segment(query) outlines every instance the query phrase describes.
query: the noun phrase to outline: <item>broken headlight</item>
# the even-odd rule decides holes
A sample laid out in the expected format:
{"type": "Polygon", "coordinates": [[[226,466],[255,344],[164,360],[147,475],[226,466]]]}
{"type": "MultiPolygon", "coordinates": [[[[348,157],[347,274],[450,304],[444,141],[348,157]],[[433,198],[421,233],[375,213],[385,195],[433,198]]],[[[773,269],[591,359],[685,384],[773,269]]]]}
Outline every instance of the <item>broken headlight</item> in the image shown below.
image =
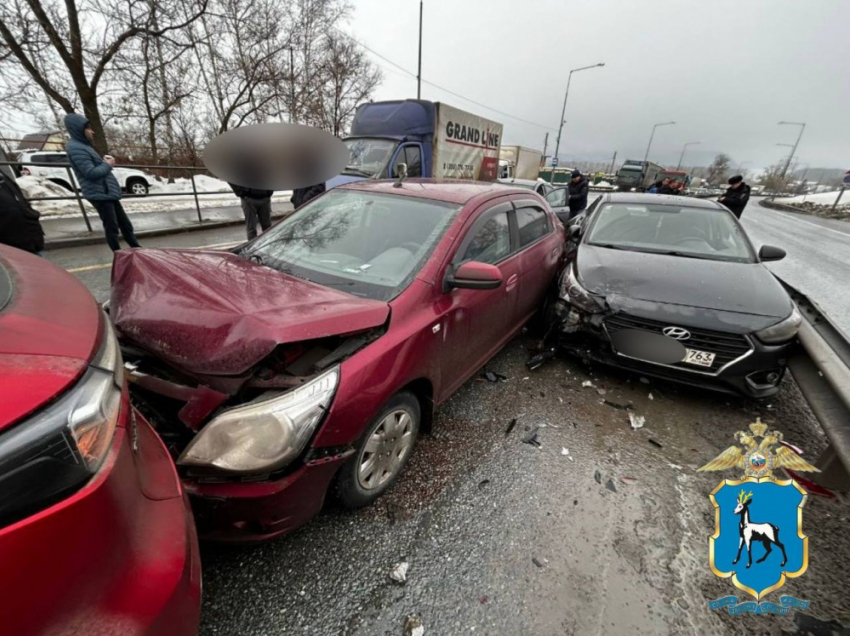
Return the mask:
{"type": "Polygon", "coordinates": [[[574,265],[569,265],[562,276],[560,283],[560,297],[572,305],[588,313],[599,313],[603,311],[603,308],[590,293],[579,282],[575,273],[575,269],[574,265]]]}
{"type": "Polygon", "coordinates": [[[211,468],[234,474],[267,473],[282,468],[299,455],[330,405],[338,384],[339,367],[334,368],[296,389],[272,399],[255,402],[225,411],[205,426],[186,448],[178,460],[178,465],[211,468]]]}
{"type": "Polygon", "coordinates": [[[802,317],[795,305],[790,315],[786,318],[776,324],[756,332],[755,335],[763,342],[772,344],[784,342],[794,337],[797,333],[800,325],[802,321],[802,317]]]}

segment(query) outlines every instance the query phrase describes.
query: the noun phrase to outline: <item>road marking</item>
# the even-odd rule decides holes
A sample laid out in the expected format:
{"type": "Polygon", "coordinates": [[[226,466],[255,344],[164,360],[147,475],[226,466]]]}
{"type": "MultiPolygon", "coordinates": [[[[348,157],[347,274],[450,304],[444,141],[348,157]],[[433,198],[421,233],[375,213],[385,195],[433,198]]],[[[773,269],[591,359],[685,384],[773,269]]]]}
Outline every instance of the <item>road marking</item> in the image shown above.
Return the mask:
{"type": "Polygon", "coordinates": [[[783,211],[775,210],[761,206],[758,206],[762,209],[771,212],[778,212],[787,218],[793,220],[813,226],[822,229],[836,233],[846,237],[850,234],[850,232],[845,232],[823,225],[802,219],[798,218],[791,213],[787,213],[783,211]]]}
{"type": "MultiPolygon", "coordinates": [[[[108,263],[104,263],[68,269],[66,271],[70,273],[76,273],[110,268],[112,265],[111,261],[108,263]]],[[[188,249],[210,249],[232,247],[239,245],[245,241],[230,241],[230,242],[198,246],[187,248],[188,249]]]]}

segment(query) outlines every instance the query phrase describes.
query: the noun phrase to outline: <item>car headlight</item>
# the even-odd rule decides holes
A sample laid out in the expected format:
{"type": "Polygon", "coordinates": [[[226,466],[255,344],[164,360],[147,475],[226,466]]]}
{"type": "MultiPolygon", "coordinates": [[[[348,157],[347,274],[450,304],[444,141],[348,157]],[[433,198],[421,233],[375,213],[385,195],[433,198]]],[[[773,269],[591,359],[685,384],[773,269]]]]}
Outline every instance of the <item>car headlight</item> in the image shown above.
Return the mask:
{"type": "Polygon", "coordinates": [[[802,317],[795,305],[790,315],[786,318],[776,324],[756,332],[755,334],[762,342],[769,343],[777,343],[789,340],[797,334],[800,325],[802,321],[802,317]]]}
{"type": "Polygon", "coordinates": [[[603,308],[590,293],[579,282],[576,275],[574,266],[571,264],[567,268],[562,277],[560,284],[560,297],[569,303],[588,313],[599,313],[603,311],[603,308]]]}
{"type": "Polygon", "coordinates": [[[253,403],[227,410],[207,424],[184,450],[177,463],[184,466],[208,467],[235,474],[266,473],[283,467],[299,455],[330,405],[338,384],[339,368],[335,367],[322,375],[294,390],[275,398],[253,403]]]}
{"type": "Polygon", "coordinates": [[[48,407],[0,436],[0,525],[13,522],[47,507],[81,487],[98,471],[109,451],[120,412],[121,400],[121,355],[109,320],[104,315],[104,336],[100,349],[80,380],[48,407]]]}

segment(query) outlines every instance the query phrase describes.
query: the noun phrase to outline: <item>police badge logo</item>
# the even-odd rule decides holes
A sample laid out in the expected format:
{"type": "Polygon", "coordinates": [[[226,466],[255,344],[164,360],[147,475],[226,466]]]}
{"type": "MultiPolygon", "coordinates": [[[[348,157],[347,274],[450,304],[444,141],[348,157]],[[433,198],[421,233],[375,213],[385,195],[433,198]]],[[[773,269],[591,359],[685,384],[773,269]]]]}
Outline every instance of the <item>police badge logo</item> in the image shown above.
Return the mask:
{"type": "Polygon", "coordinates": [[[782,444],[782,433],[770,430],[758,418],[746,431],[736,432],[735,437],[740,446],[732,446],[698,471],[743,470],[744,478],[723,480],[709,495],[715,510],[715,533],[709,537],[709,561],[712,572],[721,578],[730,578],[737,588],[753,596],[755,601],[740,603],[735,596],[727,596],[708,603],[712,610],[725,608],[732,614],[755,613],[787,614],[791,608],[808,608],[808,601],[801,601],[789,596],[781,596],[779,604],[761,601],[766,595],[782,587],[787,579],[801,576],[808,568],[808,537],[803,534],[802,515],[807,492],[792,479],[782,480],[775,477],[772,472],[784,468],[800,471],[819,471],[788,447],[782,444]]]}

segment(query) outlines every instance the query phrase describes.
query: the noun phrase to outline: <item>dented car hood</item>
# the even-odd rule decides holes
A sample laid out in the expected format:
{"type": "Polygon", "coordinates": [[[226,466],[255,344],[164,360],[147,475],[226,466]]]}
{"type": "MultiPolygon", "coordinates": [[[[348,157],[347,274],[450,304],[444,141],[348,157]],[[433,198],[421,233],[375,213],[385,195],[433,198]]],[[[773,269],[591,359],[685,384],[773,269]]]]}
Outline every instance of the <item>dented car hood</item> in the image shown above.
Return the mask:
{"type": "Polygon", "coordinates": [[[612,249],[582,244],[577,253],[577,269],[580,282],[591,293],[605,298],[627,297],[635,300],[662,303],[781,319],[787,317],[792,309],[790,298],[772,274],[760,263],[743,263],[707,260],[612,249]]]}
{"type": "Polygon", "coordinates": [[[270,354],[278,345],[358,332],[385,324],[389,314],[388,303],[358,297],[284,274],[227,252],[184,250],[147,249],[116,251],[113,269],[110,309],[113,320],[123,337],[175,366],[191,373],[205,375],[241,375],[270,354]]]}

